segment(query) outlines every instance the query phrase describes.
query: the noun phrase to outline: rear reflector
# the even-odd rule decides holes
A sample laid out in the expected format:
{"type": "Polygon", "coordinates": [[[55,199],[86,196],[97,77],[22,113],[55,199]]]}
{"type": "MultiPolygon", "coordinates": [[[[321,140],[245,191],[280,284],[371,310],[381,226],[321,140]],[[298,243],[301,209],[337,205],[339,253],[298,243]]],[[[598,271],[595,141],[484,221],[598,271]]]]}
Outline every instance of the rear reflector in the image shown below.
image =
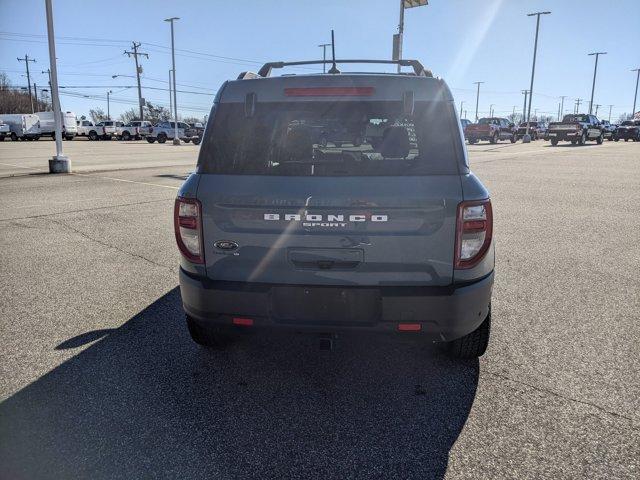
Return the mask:
{"type": "Polygon", "coordinates": [[[300,96],[304,97],[313,96],[372,96],[375,90],[374,87],[313,87],[309,88],[285,88],[284,90],[285,96],[300,96]]]}
{"type": "Polygon", "coordinates": [[[397,327],[398,331],[421,331],[421,329],[422,325],[418,323],[399,323],[397,327]]]}
{"type": "Polygon", "coordinates": [[[253,319],[247,318],[243,318],[235,317],[231,320],[234,325],[245,326],[253,326],[254,322],[253,319]]]}

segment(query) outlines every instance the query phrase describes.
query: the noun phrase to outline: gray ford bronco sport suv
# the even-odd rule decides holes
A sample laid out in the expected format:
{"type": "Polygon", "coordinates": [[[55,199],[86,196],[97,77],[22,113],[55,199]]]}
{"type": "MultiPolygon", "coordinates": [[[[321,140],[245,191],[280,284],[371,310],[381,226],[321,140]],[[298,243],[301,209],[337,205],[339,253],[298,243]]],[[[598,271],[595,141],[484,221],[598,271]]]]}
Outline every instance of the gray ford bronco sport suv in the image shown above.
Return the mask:
{"type": "Polygon", "coordinates": [[[209,116],[195,172],[184,183],[175,202],[175,234],[181,255],[180,288],[189,331],[195,343],[221,348],[241,330],[286,328],[317,333],[325,340],[342,330],[420,335],[429,340],[448,343],[451,353],[458,358],[476,358],[484,353],[489,339],[494,262],[491,204],[488,191],[470,171],[462,132],[448,85],[413,60],[387,61],[339,60],[335,63],[397,63],[414,68],[412,74],[340,73],[334,64],[328,74],[270,76],[272,69],[323,62],[266,63],[257,74],[247,72],[221,86],[209,116]]]}

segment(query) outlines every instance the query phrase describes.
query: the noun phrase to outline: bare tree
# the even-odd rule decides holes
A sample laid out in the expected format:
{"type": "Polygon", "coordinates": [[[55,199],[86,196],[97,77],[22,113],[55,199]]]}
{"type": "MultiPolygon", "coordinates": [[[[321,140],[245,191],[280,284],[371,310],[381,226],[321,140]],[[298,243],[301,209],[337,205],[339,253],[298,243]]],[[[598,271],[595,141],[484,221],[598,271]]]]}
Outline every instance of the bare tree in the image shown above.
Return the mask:
{"type": "MultiPolygon", "coordinates": [[[[22,114],[31,112],[31,103],[26,86],[24,89],[12,86],[8,77],[4,72],[0,72],[0,113],[9,114],[22,114]]],[[[49,108],[49,104],[41,96],[34,104],[35,111],[44,111],[49,108]]]]}
{"type": "Polygon", "coordinates": [[[97,108],[89,110],[89,115],[94,123],[98,123],[107,120],[107,116],[102,108],[98,107],[97,108]]]}

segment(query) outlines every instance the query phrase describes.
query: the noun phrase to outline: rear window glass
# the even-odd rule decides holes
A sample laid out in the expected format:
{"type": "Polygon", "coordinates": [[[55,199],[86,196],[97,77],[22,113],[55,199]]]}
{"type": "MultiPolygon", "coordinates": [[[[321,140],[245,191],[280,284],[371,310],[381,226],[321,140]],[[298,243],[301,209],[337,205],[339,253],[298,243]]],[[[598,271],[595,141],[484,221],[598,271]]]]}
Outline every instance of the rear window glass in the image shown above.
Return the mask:
{"type": "Polygon", "coordinates": [[[254,116],[245,117],[244,103],[222,103],[218,105],[202,145],[198,163],[199,173],[293,176],[340,176],[458,174],[457,162],[462,150],[459,128],[452,105],[446,102],[415,102],[413,114],[404,114],[401,102],[373,101],[342,101],[338,102],[257,102],[254,116]]]}
{"type": "Polygon", "coordinates": [[[589,120],[588,116],[586,115],[567,115],[563,118],[563,122],[588,122],[589,120]]]}

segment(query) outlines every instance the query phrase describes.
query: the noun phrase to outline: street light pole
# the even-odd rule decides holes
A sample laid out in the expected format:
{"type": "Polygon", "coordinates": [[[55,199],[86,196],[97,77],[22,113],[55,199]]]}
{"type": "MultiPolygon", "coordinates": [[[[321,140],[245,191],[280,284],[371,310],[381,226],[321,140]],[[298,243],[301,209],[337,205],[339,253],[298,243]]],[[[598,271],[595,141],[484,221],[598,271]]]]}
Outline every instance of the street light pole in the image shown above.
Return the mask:
{"type": "Polygon", "coordinates": [[[595,62],[593,79],[592,86],[591,97],[589,107],[589,114],[592,114],[593,102],[595,86],[597,69],[598,63],[598,57],[601,55],[605,55],[608,53],[606,52],[592,52],[587,55],[591,56],[595,55],[595,62]]]}
{"type": "Polygon", "coordinates": [[[520,121],[524,122],[526,118],[527,100],[528,90],[522,90],[522,92],[524,95],[524,102],[523,109],[522,120],[520,121]]]}
{"type": "Polygon", "coordinates": [[[478,120],[478,115],[479,97],[480,85],[486,82],[474,82],[477,86],[476,108],[475,111],[475,121],[477,124],[478,120]]]}
{"type": "Polygon", "coordinates": [[[493,108],[494,104],[490,104],[490,113],[489,117],[493,117],[493,108]]]}
{"type": "MultiPolygon", "coordinates": [[[[410,8],[418,7],[428,5],[428,0],[400,0],[400,9],[398,29],[397,40],[397,58],[394,58],[394,60],[401,60],[402,58],[403,35],[404,29],[404,10],[410,8]]],[[[401,67],[398,63],[397,69],[397,73],[401,73],[401,67]]]]}
{"type": "Polygon", "coordinates": [[[109,121],[110,119],[110,94],[113,93],[112,90],[108,90],[110,91],[107,91],[107,117],[109,121]]]}
{"type": "MultiPolygon", "coordinates": [[[[323,48],[323,62],[326,62],[326,47],[331,46],[331,43],[324,43],[317,46],[323,48]]],[[[323,63],[323,73],[326,73],[326,63],[323,63]]]]}
{"type": "Polygon", "coordinates": [[[52,0],[45,0],[47,24],[48,44],[51,75],[51,91],[54,115],[55,129],[55,136],[56,154],[53,158],[49,160],[49,169],[50,173],[71,173],[71,163],[68,157],[63,155],[62,140],[62,120],[57,77],[57,70],[55,46],[55,41],[52,6],[52,0]]]}
{"type": "Polygon", "coordinates": [[[535,70],[537,51],[537,47],[539,31],[540,17],[542,15],[550,14],[552,12],[547,11],[543,12],[539,12],[528,14],[526,16],[536,16],[536,29],[534,45],[534,51],[532,69],[531,80],[529,92],[529,103],[527,113],[527,123],[525,135],[523,137],[523,143],[528,143],[531,141],[531,137],[529,133],[530,125],[530,120],[531,106],[533,98],[533,89],[535,70]]]}
{"type": "Polygon", "coordinates": [[[608,120],[610,124],[611,121],[611,117],[612,109],[613,105],[609,105],[609,113],[608,120]]]}
{"type": "Polygon", "coordinates": [[[635,69],[630,71],[636,71],[637,73],[637,77],[635,90],[633,107],[632,114],[633,115],[635,115],[636,104],[638,91],[638,85],[640,78],[640,68],[635,69]]]}
{"type": "Polygon", "coordinates": [[[174,118],[174,128],[175,126],[173,144],[176,145],[180,145],[180,140],[178,137],[178,122],[177,107],[176,84],[175,52],[174,31],[174,21],[179,19],[179,17],[172,17],[164,20],[171,24],[171,44],[172,60],[173,82],[173,96],[174,118]]]}
{"type": "Polygon", "coordinates": [[[172,71],[173,70],[169,69],[169,87],[168,92],[169,90],[170,108],[170,112],[173,112],[173,108],[172,91],[172,71]]]}

